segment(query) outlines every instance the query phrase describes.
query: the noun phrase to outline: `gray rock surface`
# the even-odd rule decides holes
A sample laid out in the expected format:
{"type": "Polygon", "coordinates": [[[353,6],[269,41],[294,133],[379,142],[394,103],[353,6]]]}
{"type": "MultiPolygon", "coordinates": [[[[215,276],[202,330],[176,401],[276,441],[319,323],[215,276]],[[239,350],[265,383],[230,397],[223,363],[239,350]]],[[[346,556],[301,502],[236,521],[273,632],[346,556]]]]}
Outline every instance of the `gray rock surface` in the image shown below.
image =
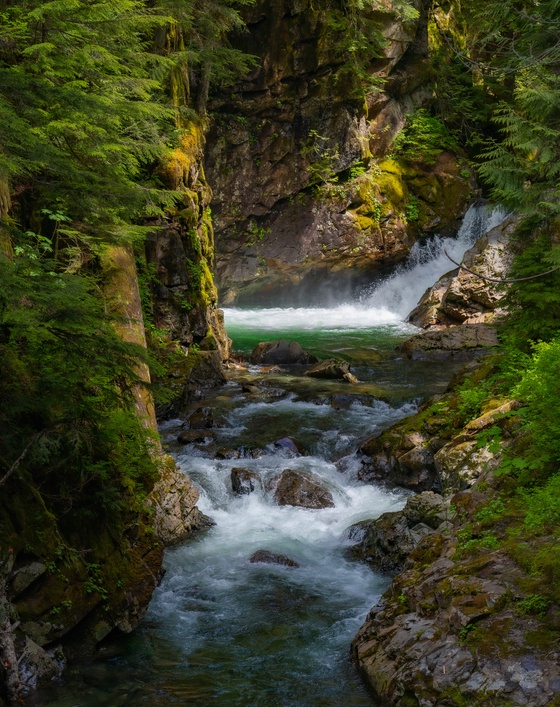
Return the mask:
{"type": "Polygon", "coordinates": [[[261,480],[257,473],[243,467],[234,467],[231,471],[231,482],[233,492],[238,495],[247,495],[255,491],[261,484],[261,480]]]}
{"type": "Polygon", "coordinates": [[[433,330],[429,330],[413,337],[400,346],[400,350],[410,359],[422,361],[455,360],[467,360],[486,352],[499,344],[496,330],[485,324],[465,324],[433,330]]]}
{"type": "Polygon", "coordinates": [[[366,562],[375,570],[392,573],[402,570],[409,555],[422,538],[432,533],[450,520],[451,515],[448,506],[440,495],[428,491],[409,498],[403,510],[384,514],[375,520],[364,520],[352,526],[348,532],[349,540],[357,540],[356,544],[348,548],[348,556],[366,562]]]}

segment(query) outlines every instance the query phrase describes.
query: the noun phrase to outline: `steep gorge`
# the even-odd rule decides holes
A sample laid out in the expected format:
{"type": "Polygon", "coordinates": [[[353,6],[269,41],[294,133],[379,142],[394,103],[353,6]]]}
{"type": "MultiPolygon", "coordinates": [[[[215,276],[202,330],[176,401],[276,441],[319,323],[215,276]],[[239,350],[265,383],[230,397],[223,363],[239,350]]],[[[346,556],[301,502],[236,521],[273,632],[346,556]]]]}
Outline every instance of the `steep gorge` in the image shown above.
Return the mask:
{"type": "MultiPolygon", "coordinates": [[[[340,304],[405,261],[414,245],[433,235],[452,236],[478,189],[464,151],[445,129],[427,149],[412,140],[414,119],[432,121],[434,68],[428,57],[428,3],[378,3],[364,14],[369,41],[360,48],[359,62],[346,43],[354,38],[355,7],[344,13],[337,4],[265,0],[242,9],[247,31],[229,32],[230,46],[258,58],[252,69],[231,85],[216,83],[210,90],[207,115],[203,115],[206,79],[185,68],[180,89],[171,88],[175,117],[173,149],[167,149],[153,169],[157,186],[173,194],[172,202],[142,219],[146,241],[110,241],[99,250],[83,247],[79,269],[96,274],[103,286],[98,292],[122,340],[152,351],[152,373],[141,355],[132,367],[130,392],[126,376],[115,379],[130,398],[127,411],[153,439],[151,444],[129,428],[117,430],[114,450],[104,446],[93,475],[107,509],[99,511],[86,495],[90,477],[58,480],[80,468],[62,460],[43,472],[41,454],[51,462],[54,444],[19,468],[19,458],[0,484],[0,630],[14,643],[25,691],[60,673],[66,661],[90,655],[108,636],[136,629],[162,576],[163,546],[180,542],[210,523],[197,507],[198,488],[161,449],[155,420],[199,414],[202,431],[193,423],[188,444],[199,444],[188,464],[203,477],[196,464],[214,413],[201,409],[211,389],[233,380],[217,409],[243,394],[239,410],[286,399],[289,410],[301,404],[308,417],[325,408],[357,414],[358,426],[371,417],[379,431],[409,410],[396,392],[394,410],[368,377],[376,364],[382,372],[396,365],[409,366],[419,380],[424,369],[412,361],[447,358],[441,338],[460,329],[476,333],[476,347],[459,338],[452,355],[497,344],[478,335],[505,312],[496,308],[501,296],[463,273],[448,273],[425,295],[412,321],[420,326],[447,327],[402,347],[411,360],[395,365],[393,353],[349,346],[345,356],[367,373],[363,389],[312,394],[309,380],[264,382],[225,372],[231,346],[217,302],[229,306],[340,304]],[[114,452],[125,439],[123,457],[114,452]]],[[[515,673],[506,688],[516,703],[549,704],[558,690],[551,655],[546,655],[556,627],[544,630],[539,612],[523,618],[522,630],[543,642],[531,653],[523,637],[516,644],[526,654],[521,669],[508,655],[497,669],[493,648],[478,645],[497,622],[505,619],[518,640],[516,617],[537,592],[537,585],[488,589],[490,572],[516,573],[508,556],[481,554],[480,566],[454,554],[464,528],[458,521],[421,545],[355,640],[354,656],[380,698],[395,704],[461,704],[455,682],[465,683],[469,698],[483,704],[488,694],[503,705],[499,672],[515,673]],[[431,652],[434,635],[440,654],[418,678],[413,643],[431,652]],[[445,651],[451,646],[456,660],[446,678],[445,651]],[[534,678],[538,670],[547,692],[539,696],[534,678]]],[[[60,228],[69,219],[42,196],[42,187],[22,180],[0,181],[0,249],[8,269],[25,242],[19,230],[53,244],[56,263],[60,228]]],[[[359,483],[386,481],[391,474],[421,473],[432,472],[441,430],[426,439],[422,412],[404,450],[392,447],[399,425],[360,449],[374,460],[366,464],[359,483]]],[[[489,243],[501,252],[488,256],[488,242],[478,243],[465,262],[499,277],[512,262],[504,250],[517,222],[511,221],[489,243]]],[[[227,428],[207,434],[220,471],[235,458],[259,459],[274,441],[262,435],[262,448],[246,443],[229,449],[227,428]]],[[[473,489],[453,499],[464,510],[461,524],[476,523],[480,505],[493,502],[494,481],[484,473],[473,489]]],[[[453,428],[455,446],[474,444],[471,429],[453,428]]],[[[317,450],[313,440],[304,454],[293,454],[304,467],[317,450]]],[[[266,432],[257,414],[252,422],[256,436],[266,432]]],[[[39,427],[29,446],[52,433],[39,427]]],[[[428,408],[437,417],[449,399],[428,408]]],[[[441,391],[446,368],[433,381],[441,391]]],[[[286,601],[275,585],[273,603],[286,601]]],[[[446,417],[443,437],[456,421],[446,417]]],[[[25,312],[28,302],[23,295],[16,304],[25,312]]],[[[285,459],[275,445],[275,465],[285,459]]],[[[330,474],[342,453],[337,448],[330,474]]],[[[431,476],[426,487],[439,489],[431,476]]],[[[77,216],[71,226],[83,228],[77,216]]]]}

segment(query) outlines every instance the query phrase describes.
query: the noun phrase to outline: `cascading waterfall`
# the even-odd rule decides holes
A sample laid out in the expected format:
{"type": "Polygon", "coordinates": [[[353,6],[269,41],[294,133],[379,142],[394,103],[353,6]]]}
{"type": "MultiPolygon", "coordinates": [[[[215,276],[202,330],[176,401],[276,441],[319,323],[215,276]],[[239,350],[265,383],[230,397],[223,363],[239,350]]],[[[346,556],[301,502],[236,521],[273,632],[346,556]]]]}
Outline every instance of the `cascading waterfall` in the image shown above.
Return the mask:
{"type": "Polygon", "coordinates": [[[428,286],[450,269],[443,246],[458,260],[475,239],[505,218],[503,212],[478,206],[470,208],[456,239],[434,239],[414,247],[407,262],[359,300],[331,309],[298,309],[226,310],[226,324],[236,349],[248,351],[260,340],[282,336],[298,340],[305,348],[349,358],[362,383],[351,388],[329,381],[314,381],[294,373],[265,373],[255,368],[242,376],[261,387],[262,395],[254,400],[237,382],[230,382],[211,403],[220,423],[205,442],[178,446],[175,440],[184,423],[176,419],[162,425],[162,433],[181,468],[192,477],[201,490],[200,509],[215,520],[216,525],[185,544],[167,552],[167,574],[154,595],[144,627],[132,637],[115,665],[93,666],[93,677],[82,669],[78,686],[67,685],[51,702],[43,700],[42,705],[91,707],[140,704],[259,707],[340,707],[364,707],[373,703],[348,662],[348,646],[369,609],[387,586],[388,579],[345,557],[346,529],[355,522],[401,508],[406,494],[384,490],[358,481],[359,459],[352,452],[358,441],[378,432],[416,410],[411,400],[447,384],[449,370],[374,358],[375,348],[389,350],[413,329],[403,321],[428,286]],[[276,505],[269,481],[286,468],[313,476],[332,493],[335,506],[319,510],[276,505]],[[252,494],[238,497],[232,491],[231,470],[241,466],[259,475],[261,483],[252,494]],[[299,567],[249,563],[250,555],[260,548],[284,554],[298,563],[299,567]],[[290,436],[303,452],[299,455],[274,442],[290,436]]]}
{"type": "Polygon", "coordinates": [[[257,329],[265,336],[267,332],[288,333],[293,330],[328,330],[332,332],[351,329],[358,330],[381,326],[387,326],[402,330],[403,323],[409,313],[416,305],[426,289],[432,285],[444,274],[455,267],[443,252],[445,248],[454,260],[460,261],[464,253],[480,236],[499,225],[508,214],[502,209],[483,204],[475,204],[468,209],[457,235],[453,238],[433,237],[414,245],[407,260],[382,282],[369,287],[359,300],[330,308],[302,308],[230,309],[225,310],[228,330],[235,340],[236,332],[257,329]]]}
{"type": "Polygon", "coordinates": [[[436,236],[423,243],[417,242],[412,248],[406,263],[398,267],[396,271],[383,282],[373,287],[362,299],[362,305],[368,308],[388,310],[400,319],[404,319],[416,305],[423,294],[430,287],[444,274],[455,267],[444,253],[445,249],[455,261],[460,262],[465,252],[484,234],[501,224],[508,214],[503,208],[486,205],[472,205],[466,213],[460,228],[455,238],[444,238],[436,236]]]}

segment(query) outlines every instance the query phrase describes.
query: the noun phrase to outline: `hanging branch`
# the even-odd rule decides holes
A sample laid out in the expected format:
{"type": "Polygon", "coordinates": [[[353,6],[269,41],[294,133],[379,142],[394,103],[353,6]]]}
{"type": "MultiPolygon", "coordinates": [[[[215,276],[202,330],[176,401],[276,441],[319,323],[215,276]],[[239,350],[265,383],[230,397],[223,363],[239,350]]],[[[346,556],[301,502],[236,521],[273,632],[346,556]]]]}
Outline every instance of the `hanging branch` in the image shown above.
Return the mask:
{"type": "Polygon", "coordinates": [[[451,262],[458,267],[483,280],[496,283],[511,283],[525,281],[543,277],[560,270],[560,265],[550,270],[535,275],[519,278],[506,279],[500,278],[493,278],[482,275],[470,269],[451,258],[444,248],[444,253],[451,262]]]}
{"type": "Polygon", "coordinates": [[[0,488],[4,485],[20,464],[24,459],[32,445],[46,432],[44,430],[40,432],[33,435],[20,455],[8,470],[6,474],[0,479],[0,488]]]}

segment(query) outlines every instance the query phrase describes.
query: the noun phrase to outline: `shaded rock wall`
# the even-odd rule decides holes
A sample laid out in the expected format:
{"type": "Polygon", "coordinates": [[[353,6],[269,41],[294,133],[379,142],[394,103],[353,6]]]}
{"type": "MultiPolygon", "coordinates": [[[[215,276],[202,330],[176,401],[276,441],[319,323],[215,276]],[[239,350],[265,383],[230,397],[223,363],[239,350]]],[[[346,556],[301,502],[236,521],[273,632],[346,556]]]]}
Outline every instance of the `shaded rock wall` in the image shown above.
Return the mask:
{"type": "Polygon", "coordinates": [[[227,94],[215,95],[211,104],[213,119],[206,150],[206,170],[214,191],[213,205],[217,238],[217,276],[223,303],[309,301],[323,282],[348,290],[405,257],[420,233],[451,230],[465,208],[472,186],[469,175],[453,155],[442,153],[434,165],[384,159],[396,134],[405,125],[405,115],[430,100],[427,66],[427,3],[418,3],[418,17],[404,22],[388,3],[374,15],[386,44],[369,58],[369,76],[384,80],[383,90],[370,91],[355,73],[348,72],[340,47],[343,39],[329,21],[329,5],[277,0],[258,3],[247,13],[248,33],[235,40],[240,47],[259,58],[259,68],[227,94]]]}

